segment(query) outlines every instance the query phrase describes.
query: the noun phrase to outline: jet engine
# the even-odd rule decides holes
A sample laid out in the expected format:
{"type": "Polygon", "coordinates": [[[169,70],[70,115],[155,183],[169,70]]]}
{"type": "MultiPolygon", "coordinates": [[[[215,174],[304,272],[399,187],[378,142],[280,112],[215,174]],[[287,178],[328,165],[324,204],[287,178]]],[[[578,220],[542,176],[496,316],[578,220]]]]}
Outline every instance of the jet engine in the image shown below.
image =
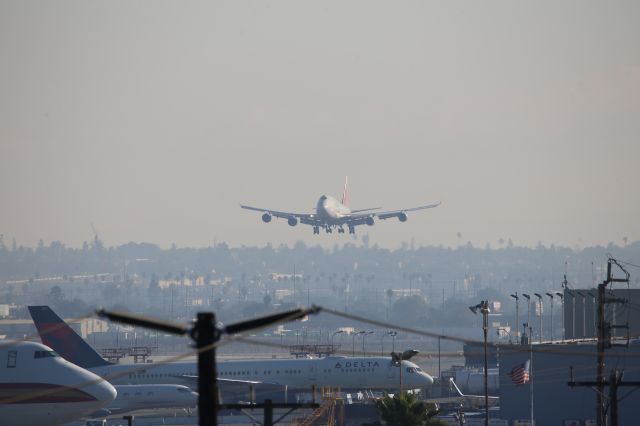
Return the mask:
{"type": "Polygon", "coordinates": [[[407,217],[406,213],[402,212],[398,215],[399,222],[405,222],[407,221],[407,217]]]}
{"type": "Polygon", "coordinates": [[[368,226],[372,226],[374,225],[374,221],[373,216],[372,218],[371,216],[366,218],[365,222],[368,226]]]}
{"type": "Polygon", "coordinates": [[[264,213],[262,216],[262,218],[263,222],[268,223],[272,220],[272,215],[268,213],[264,213]]]}
{"type": "Polygon", "coordinates": [[[288,220],[288,224],[291,226],[296,226],[298,222],[297,218],[293,217],[289,217],[288,220]]]}

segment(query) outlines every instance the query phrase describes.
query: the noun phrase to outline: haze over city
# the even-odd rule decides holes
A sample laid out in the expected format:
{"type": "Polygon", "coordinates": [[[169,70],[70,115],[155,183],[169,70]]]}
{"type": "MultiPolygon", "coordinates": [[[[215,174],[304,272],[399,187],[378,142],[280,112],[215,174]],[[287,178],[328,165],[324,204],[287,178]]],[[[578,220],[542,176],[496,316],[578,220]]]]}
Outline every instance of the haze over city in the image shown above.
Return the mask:
{"type": "Polygon", "coordinates": [[[240,210],[239,202],[299,213],[311,212],[321,194],[339,197],[346,174],[350,181],[350,207],[395,209],[443,200],[441,207],[409,215],[407,224],[393,220],[358,229],[358,239],[368,233],[370,243],[393,249],[413,239],[415,245],[498,245],[501,238],[519,245],[556,244],[575,247],[640,240],[640,200],[636,189],[640,126],[640,3],[581,2],[521,4],[490,2],[459,4],[420,2],[191,2],[92,3],[65,1],[52,3],[0,2],[0,234],[26,245],[59,240],[76,247],[93,238],[92,222],[107,246],[133,241],[201,247],[224,241],[233,246],[303,242],[327,247],[353,241],[348,235],[313,235],[309,227],[288,227],[285,220],[262,224],[259,215],[240,210]]]}

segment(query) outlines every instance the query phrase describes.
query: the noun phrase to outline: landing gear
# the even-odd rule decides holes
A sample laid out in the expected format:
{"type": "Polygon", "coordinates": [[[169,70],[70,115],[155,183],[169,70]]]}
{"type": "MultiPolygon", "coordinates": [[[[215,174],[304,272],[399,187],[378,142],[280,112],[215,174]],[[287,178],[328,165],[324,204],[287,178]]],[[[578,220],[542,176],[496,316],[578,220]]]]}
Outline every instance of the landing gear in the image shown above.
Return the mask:
{"type": "Polygon", "coordinates": [[[341,225],[338,229],[338,233],[344,233],[345,231],[343,227],[341,225]]]}
{"type": "Polygon", "coordinates": [[[349,226],[349,234],[355,234],[355,227],[353,226],[349,226]]]}
{"type": "Polygon", "coordinates": [[[319,234],[320,230],[319,232],[319,226],[313,226],[313,233],[314,235],[319,234]]]}
{"type": "Polygon", "coordinates": [[[327,234],[332,233],[332,228],[330,226],[326,226],[325,229],[327,234]]]}

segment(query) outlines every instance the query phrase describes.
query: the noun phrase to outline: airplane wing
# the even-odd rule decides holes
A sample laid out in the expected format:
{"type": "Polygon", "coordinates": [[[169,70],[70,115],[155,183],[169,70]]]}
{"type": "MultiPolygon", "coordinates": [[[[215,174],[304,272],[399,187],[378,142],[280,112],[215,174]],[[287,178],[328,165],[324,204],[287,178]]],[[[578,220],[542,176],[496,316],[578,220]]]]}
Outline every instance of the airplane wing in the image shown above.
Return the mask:
{"type": "Polygon", "coordinates": [[[240,204],[240,207],[244,209],[261,212],[263,213],[263,221],[268,222],[270,221],[272,216],[289,220],[299,221],[304,224],[316,225],[317,220],[316,215],[312,214],[297,213],[291,212],[286,212],[245,205],[240,204]]]}
{"type": "Polygon", "coordinates": [[[378,210],[382,208],[383,207],[374,207],[372,208],[368,208],[353,210],[351,212],[352,214],[357,213],[369,212],[374,210],[378,210]]]}
{"type": "Polygon", "coordinates": [[[406,212],[416,211],[421,210],[433,208],[438,207],[441,203],[439,200],[439,202],[411,208],[397,210],[377,213],[374,215],[378,218],[384,220],[391,218],[396,217],[402,220],[403,217],[406,221],[406,212]]]}

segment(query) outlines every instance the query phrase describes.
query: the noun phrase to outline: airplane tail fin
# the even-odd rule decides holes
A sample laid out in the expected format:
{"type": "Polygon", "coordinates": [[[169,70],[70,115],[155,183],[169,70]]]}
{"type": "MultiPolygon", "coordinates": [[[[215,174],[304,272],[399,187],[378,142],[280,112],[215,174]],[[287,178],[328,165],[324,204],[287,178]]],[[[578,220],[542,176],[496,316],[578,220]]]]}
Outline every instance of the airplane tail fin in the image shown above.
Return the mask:
{"type": "Polygon", "coordinates": [[[348,176],[345,177],[345,182],[342,197],[342,201],[341,201],[343,205],[347,206],[348,200],[348,194],[347,190],[348,184],[348,176]]]}
{"type": "Polygon", "coordinates": [[[83,368],[90,368],[111,364],[105,360],[48,306],[27,306],[32,317],[43,344],[47,345],[68,361],[69,361],[83,368]]]}

